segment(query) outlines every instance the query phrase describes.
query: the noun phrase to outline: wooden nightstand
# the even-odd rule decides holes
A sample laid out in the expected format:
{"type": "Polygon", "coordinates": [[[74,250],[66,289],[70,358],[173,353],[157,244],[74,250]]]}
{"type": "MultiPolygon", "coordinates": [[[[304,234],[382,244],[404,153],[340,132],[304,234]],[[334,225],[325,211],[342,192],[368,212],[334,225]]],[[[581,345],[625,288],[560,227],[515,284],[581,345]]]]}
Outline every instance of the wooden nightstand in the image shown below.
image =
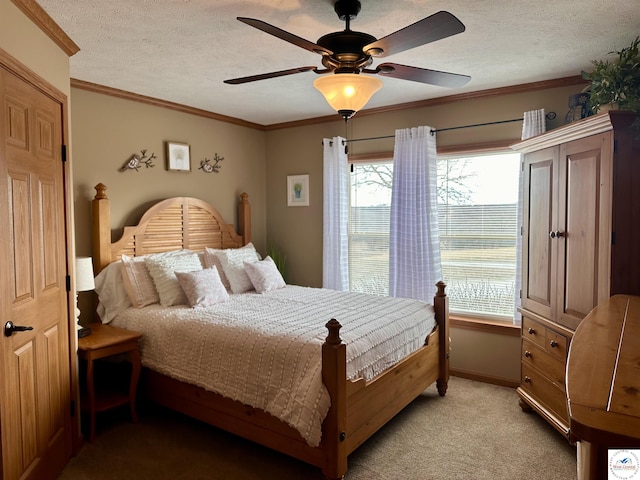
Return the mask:
{"type": "Polygon", "coordinates": [[[92,332],[89,336],[83,337],[78,340],[78,352],[79,358],[86,361],[86,401],[81,404],[88,411],[90,419],[90,428],[89,441],[93,441],[95,434],[95,423],[96,413],[126,404],[130,405],[132,421],[137,422],[137,416],[135,407],[136,391],[141,369],[141,365],[138,347],[138,341],[142,335],[138,333],[107,325],[97,324],[91,324],[92,332]],[[129,360],[132,366],[128,392],[108,391],[96,392],[96,385],[94,385],[94,361],[103,358],[120,354],[128,354],[129,360]]]}

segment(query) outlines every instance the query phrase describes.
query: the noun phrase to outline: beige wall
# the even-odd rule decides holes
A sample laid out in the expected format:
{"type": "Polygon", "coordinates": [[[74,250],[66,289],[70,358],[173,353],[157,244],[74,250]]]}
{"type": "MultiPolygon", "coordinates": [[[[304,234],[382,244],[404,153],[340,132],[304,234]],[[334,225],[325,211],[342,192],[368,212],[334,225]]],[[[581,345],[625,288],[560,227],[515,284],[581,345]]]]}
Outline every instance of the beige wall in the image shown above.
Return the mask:
{"type": "Polygon", "coordinates": [[[143,212],[141,205],[149,206],[155,201],[174,196],[190,196],[200,198],[216,206],[226,221],[235,224],[237,220],[236,209],[240,193],[247,192],[252,206],[252,225],[253,241],[259,251],[265,252],[266,232],[265,132],[168,109],[72,88],[73,106],[71,117],[74,133],[73,147],[74,193],[77,254],[91,255],[90,223],[91,219],[91,200],[95,194],[94,186],[101,182],[108,187],[107,194],[111,201],[111,225],[119,229],[126,224],[133,224],[143,212]],[[165,141],[189,143],[191,150],[191,172],[171,172],[166,169],[165,141]],[[120,167],[134,154],[138,154],[145,148],[148,156],[155,152],[154,167],[120,172],[120,167]],[[224,158],[219,173],[205,173],[199,169],[200,161],[213,158],[216,153],[224,158]]]}

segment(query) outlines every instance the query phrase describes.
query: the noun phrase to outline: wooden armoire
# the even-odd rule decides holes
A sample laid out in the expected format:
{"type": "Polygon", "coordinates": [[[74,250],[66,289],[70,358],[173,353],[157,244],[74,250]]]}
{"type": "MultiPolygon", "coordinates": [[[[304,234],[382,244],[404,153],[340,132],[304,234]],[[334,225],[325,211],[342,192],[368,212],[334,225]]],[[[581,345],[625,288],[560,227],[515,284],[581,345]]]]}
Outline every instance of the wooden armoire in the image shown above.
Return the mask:
{"type": "Polygon", "coordinates": [[[518,143],[512,147],[523,154],[524,189],[522,228],[522,331],[521,382],[517,390],[523,410],[535,410],[568,438],[569,432],[565,378],[567,354],[573,333],[580,322],[597,304],[617,293],[640,294],[640,125],[634,127],[635,114],[612,111],[583,119],[518,143]]]}

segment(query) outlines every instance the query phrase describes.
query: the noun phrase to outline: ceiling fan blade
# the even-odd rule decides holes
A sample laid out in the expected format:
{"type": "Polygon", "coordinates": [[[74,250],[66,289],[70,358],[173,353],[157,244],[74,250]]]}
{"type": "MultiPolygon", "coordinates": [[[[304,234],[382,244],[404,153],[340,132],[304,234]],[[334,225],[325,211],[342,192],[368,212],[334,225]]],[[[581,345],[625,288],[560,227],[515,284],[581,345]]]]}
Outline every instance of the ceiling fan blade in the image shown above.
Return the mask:
{"type": "Polygon", "coordinates": [[[365,46],[363,50],[365,53],[371,50],[370,54],[377,57],[384,57],[457,34],[465,31],[465,27],[460,20],[449,12],[441,11],[434,14],[365,46]],[[373,53],[380,49],[382,53],[373,53]]]}
{"type": "Polygon", "coordinates": [[[433,70],[391,63],[384,63],[379,65],[375,71],[379,74],[385,76],[451,88],[458,88],[464,86],[471,78],[470,76],[433,70]]]}
{"type": "Polygon", "coordinates": [[[246,83],[261,80],[289,75],[299,73],[317,69],[315,66],[306,66],[304,67],[299,67],[291,69],[279,71],[256,75],[226,80],[224,80],[224,83],[233,85],[246,83]]]}
{"type": "Polygon", "coordinates": [[[312,42],[300,37],[260,20],[244,17],[237,17],[238,20],[274,36],[297,46],[315,53],[318,53],[322,55],[331,55],[333,52],[312,42]]]}

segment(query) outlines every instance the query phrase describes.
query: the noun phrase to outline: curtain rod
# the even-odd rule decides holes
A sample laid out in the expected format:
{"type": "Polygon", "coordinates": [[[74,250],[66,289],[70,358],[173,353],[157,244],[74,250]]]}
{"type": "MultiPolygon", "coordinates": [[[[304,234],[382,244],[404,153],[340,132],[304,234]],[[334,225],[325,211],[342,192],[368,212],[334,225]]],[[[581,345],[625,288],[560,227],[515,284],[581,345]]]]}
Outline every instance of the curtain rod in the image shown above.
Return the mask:
{"type": "MultiPolygon", "coordinates": [[[[437,129],[433,129],[429,132],[433,135],[438,132],[460,129],[491,125],[523,121],[523,118],[516,118],[518,119],[513,119],[491,122],[467,125],[437,129]]],[[[394,135],[386,135],[388,136],[368,137],[370,138],[351,139],[343,140],[343,142],[352,142],[372,140],[380,139],[393,138],[396,136],[394,135]]],[[[550,112],[545,115],[546,118],[551,120],[556,118],[556,112],[550,112]]]]}

